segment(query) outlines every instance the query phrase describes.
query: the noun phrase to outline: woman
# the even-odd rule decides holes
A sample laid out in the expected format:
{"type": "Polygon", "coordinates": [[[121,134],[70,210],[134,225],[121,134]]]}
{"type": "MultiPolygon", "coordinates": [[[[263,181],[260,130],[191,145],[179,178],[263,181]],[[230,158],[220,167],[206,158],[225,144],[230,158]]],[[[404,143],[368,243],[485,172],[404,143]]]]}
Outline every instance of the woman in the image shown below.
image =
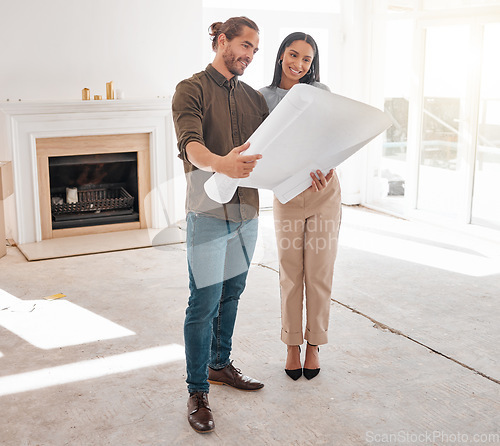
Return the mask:
{"type": "MultiPolygon", "coordinates": [[[[294,381],[303,374],[308,379],[314,378],[320,372],[319,355],[319,345],[328,343],[329,314],[331,303],[331,292],[341,214],[340,187],[336,173],[332,168],[325,176],[321,171],[311,172],[312,186],[285,204],[281,204],[275,197],[273,207],[280,268],[281,315],[282,326],[281,339],[287,346],[287,355],[285,371],[294,381]],[[301,366],[300,347],[305,338],[307,342],[304,366],[301,366]],[[302,325],[303,317],[303,294],[305,288],[306,319],[305,332],[302,325]]],[[[264,96],[271,112],[291,88],[298,83],[306,83],[329,91],[327,86],[319,82],[319,57],[317,45],[313,38],[307,34],[296,32],[285,38],[278,51],[273,79],[271,85],[260,90],[264,96]]]]}

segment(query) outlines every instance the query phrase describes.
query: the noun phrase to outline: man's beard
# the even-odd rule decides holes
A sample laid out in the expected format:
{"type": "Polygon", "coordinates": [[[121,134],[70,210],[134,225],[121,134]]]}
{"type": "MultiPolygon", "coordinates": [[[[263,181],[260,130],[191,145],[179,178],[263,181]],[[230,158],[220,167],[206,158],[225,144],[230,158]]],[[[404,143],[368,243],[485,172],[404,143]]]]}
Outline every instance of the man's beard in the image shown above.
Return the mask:
{"type": "Polygon", "coordinates": [[[241,66],[239,66],[239,63],[234,54],[229,48],[228,51],[223,54],[223,59],[226,66],[226,67],[230,73],[236,76],[241,76],[244,72],[244,68],[241,66]]]}

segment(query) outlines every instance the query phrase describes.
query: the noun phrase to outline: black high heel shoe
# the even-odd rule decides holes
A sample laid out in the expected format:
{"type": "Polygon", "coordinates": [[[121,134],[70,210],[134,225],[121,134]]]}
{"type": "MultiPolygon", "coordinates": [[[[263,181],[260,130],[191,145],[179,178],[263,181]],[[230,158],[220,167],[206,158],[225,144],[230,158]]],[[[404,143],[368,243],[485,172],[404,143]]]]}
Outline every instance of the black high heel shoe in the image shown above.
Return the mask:
{"type": "MultiPolygon", "coordinates": [[[[320,368],[313,369],[303,368],[303,373],[306,379],[310,380],[317,376],[319,374],[320,370],[320,368]]],[[[308,345],[312,347],[317,347],[318,353],[319,351],[319,346],[313,345],[308,342],[308,345]]]]}
{"type": "MultiPolygon", "coordinates": [[[[294,380],[295,380],[299,379],[302,375],[302,368],[296,369],[291,369],[293,370],[287,369],[285,367],[285,371],[288,376],[294,380]]],[[[301,353],[301,349],[299,344],[299,353],[301,353]]]]}

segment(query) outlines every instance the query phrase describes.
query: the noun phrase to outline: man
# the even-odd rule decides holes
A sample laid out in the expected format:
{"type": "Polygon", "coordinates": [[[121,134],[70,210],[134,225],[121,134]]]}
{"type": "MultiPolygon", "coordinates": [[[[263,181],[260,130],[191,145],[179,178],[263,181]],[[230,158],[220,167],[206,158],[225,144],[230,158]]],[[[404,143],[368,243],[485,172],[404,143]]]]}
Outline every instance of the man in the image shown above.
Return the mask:
{"type": "Polygon", "coordinates": [[[173,118],[178,140],[179,156],[184,162],[187,184],[186,210],[187,214],[187,252],[190,294],[184,328],[188,392],[188,421],[194,430],[201,433],[212,432],[215,425],[208,401],[209,383],[228,385],[240,390],[253,391],[263,388],[263,384],[242,374],[230,361],[232,337],[239,298],[245,287],[247,274],[257,238],[258,194],[256,189],[239,188],[229,203],[221,205],[209,199],[202,186],[213,172],[219,172],[233,178],[244,178],[250,175],[260,155],[250,156],[243,154],[250,144],[243,144],[268,115],[268,108],[262,95],[238,80],[252,60],[258,49],[259,37],[257,24],[245,17],[233,17],[224,23],[216,22],[211,27],[212,47],[216,54],[213,62],[203,71],[179,83],[172,101],[173,118]]]}

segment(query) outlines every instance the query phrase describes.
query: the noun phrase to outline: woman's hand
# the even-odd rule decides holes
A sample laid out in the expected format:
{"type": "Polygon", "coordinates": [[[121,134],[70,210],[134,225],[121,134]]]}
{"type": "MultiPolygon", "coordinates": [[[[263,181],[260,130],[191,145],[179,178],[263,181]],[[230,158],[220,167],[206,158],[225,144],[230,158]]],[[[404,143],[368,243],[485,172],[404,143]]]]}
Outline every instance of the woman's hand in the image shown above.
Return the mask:
{"type": "Polygon", "coordinates": [[[312,182],[311,188],[316,192],[320,191],[326,188],[326,187],[333,176],[334,169],[331,169],[326,176],[319,170],[316,171],[316,173],[312,172],[310,174],[313,181],[312,182]]]}

